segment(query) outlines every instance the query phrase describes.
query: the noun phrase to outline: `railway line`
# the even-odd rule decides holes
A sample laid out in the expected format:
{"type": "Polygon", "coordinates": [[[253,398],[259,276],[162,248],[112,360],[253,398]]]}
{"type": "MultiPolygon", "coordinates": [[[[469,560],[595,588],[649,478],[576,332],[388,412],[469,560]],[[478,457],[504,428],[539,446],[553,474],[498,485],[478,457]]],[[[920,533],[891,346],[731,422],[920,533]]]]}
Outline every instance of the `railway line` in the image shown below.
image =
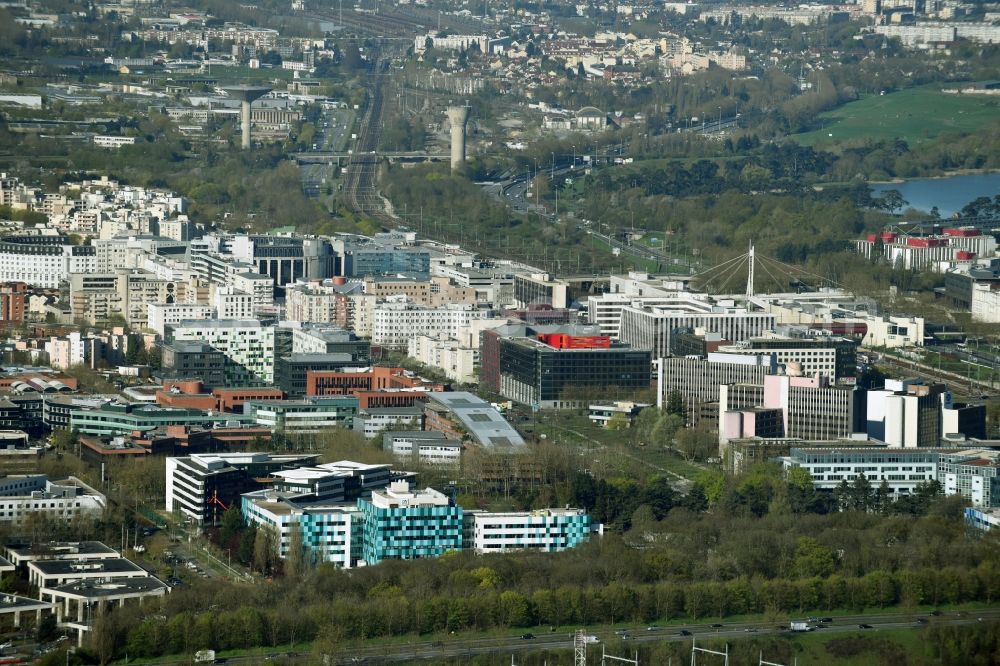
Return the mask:
{"type": "Polygon", "coordinates": [[[388,67],[388,59],[379,48],[373,54],[368,76],[369,82],[366,108],[360,124],[354,154],[348,161],[344,187],[346,202],[354,210],[372,218],[386,226],[392,226],[396,220],[385,211],[384,201],[377,191],[379,159],[375,152],[378,146],[381,131],[384,106],[384,73],[388,67]]]}
{"type": "Polygon", "coordinates": [[[407,38],[412,39],[415,35],[428,30],[429,26],[412,17],[400,16],[393,13],[378,13],[361,12],[352,9],[340,11],[334,10],[311,12],[310,16],[324,21],[333,23],[361,33],[383,38],[407,38]]]}

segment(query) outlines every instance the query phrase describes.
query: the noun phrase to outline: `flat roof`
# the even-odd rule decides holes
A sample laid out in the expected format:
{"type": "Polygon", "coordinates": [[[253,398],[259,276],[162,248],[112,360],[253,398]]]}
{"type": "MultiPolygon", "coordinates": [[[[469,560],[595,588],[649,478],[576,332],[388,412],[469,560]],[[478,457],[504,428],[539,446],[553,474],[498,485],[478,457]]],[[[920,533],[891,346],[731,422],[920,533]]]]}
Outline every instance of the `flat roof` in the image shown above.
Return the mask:
{"type": "Polygon", "coordinates": [[[64,594],[68,594],[91,598],[111,597],[123,595],[139,595],[168,589],[165,583],[152,576],[106,581],[86,580],[69,583],[51,588],[45,588],[46,590],[64,594]]]}
{"type": "Polygon", "coordinates": [[[14,544],[6,546],[7,551],[19,559],[28,557],[39,560],[72,559],[82,556],[95,555],[104,555],[116,558],[121,557],[117,551],[98,541],[82,541],[78,542],[54,542],[30,545],[22,544],[14,544]]]}
{"type": "Polygon", "coordinates": [[[121,558],[95,560],[81,562],[69,560],[46,560],[30,562],[28,566],[39,570],[44,576],[63,575],[87,575],[144,572],[143,568],[127,559],[121,558]]]}
{"type": "Polygon", "coordinates": [[[0,612],[22,610],[41,608],[51,608],[53,603],[32,598],[9,594],[0,595],[0,612]]]}

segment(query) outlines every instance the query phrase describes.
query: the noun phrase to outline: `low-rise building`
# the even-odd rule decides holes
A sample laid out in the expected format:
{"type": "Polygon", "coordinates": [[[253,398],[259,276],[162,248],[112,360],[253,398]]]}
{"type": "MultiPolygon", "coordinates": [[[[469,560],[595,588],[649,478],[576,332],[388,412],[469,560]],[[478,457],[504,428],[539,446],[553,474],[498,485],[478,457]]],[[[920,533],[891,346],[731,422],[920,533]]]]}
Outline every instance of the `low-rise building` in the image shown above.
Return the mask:
{"type": "Polygon", "coordinates": [[[402,461],[414,461],[431,464],[457,467],[460,465],[463,445],[459,439],[450,439],[445,433],[431,430],[425,431],[407,431],[403,430],[388,432],[382,435],[383,449],[391,453],[398,459],[402,461]]]}
{"type": "Polygon", "coordinates": [[[593,526],[591,517],[581,509],[544,509],[527,512],[511,512],[497,513],[474,511],[465,513],[468,538],[467,548],[472,547],[479,554],[506,552],[516,550],[531,550],[545,552],[557,552],[576,547],[589,539],[593,526]]]}
{"type": "Polygon", "coordinates": [[[11,523],[20,526],[33,514],[42,514],[55,521],[68,523],[87,517],[95,519],[102,517],[107,501],[104,495],[75,477],[70,477],[61,481],[50,481],[46,475],[40,474],[14,475],[0,478],[0,522],[11,523]]]}

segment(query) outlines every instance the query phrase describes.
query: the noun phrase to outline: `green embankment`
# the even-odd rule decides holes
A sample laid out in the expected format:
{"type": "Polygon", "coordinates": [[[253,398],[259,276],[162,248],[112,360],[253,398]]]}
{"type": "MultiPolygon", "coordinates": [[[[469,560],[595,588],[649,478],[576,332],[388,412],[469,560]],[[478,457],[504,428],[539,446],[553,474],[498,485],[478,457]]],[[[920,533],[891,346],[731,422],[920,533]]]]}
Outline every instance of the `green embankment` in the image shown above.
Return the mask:
{"type": "Polygon", "coordinates": [[[931,140],[948,133],[974,131],[1000,119],[1000,97],[991,95],[944,94],[940,85],[926,86],[883,95],[868,96],[819,115],[821,128],[810,132],[794,135],[793,139],[804,145],[820,145],[866,138],[877,139],[902,139],[911,145],[931,140]]]}

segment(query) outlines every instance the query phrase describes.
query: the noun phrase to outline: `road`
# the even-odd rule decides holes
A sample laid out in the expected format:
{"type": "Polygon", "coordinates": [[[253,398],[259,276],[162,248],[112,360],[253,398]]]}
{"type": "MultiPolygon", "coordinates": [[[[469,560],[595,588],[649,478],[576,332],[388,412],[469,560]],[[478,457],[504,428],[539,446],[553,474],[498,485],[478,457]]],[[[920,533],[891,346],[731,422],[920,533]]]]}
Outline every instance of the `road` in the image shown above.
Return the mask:
{"type": "MultiPolygon", "coordinates": [[[[354,118],[354,112],[347,109],[329,109],[323,111],[318,121],[314,147],[310,153],[339,152],[346,150],[354,118]]],[[[325,187],[333,183],[339,176],[339,160],[330,159],[324,162],[300,165],[303,192],[309,197],[318,198],[323,196],[325,187]]]]}
{"type": "MultiPolygon", "coordinates": [[[[545,650],[570,650],[573,646],[572,634],[559,633],[555,634],[540,634],[534,639],[526,640],[519,637],[432,641],[346,650],[335,656],[337,665],[362,662],[371,664],[468,657],[492,653],[503,654],[534,652],[545,650]]],[[[716,628],[703,623],[676,626],[648,631],[644,626],[629,630],[628,643],[682,642],[694,639],[735,639],[761,635],[791,635],[787,628],[778,629],[776,623],[753,622],[726,624],[716,628]],[[681,631],[691,632],[689,636],[681,635],[681,631]]],[[[910,613],[896,614],[854,615],[838,617],[825,628],[815,630],[825,633],[875,632],[890,629],[918,629],[917,618],[926,618],[929,624],[952,625],[975,624],[980,617],[993,620],[1000,619],[1000,609],[983,609],[960,616],[953,613],[939,617],[910,613]],[[859,624],[871,625],[871,629],[860,629],[859,624]]],[[[623,640],[610,631],[587,632],[596,635],[603,643],[623,640]]],[[[788,626],[786,620],[781,627],[788,626]]]]}
{"type": "MultiPolygon", "coordinates": [[[[523,639],[518,636],[494,638],[465,638],[419,641],[397,644],[385,643],[369,647],[345,648],[338,652],[329,663],[339,665],[400,663],[491,654],[510,655],[514,653],[532,653],[544,650],[572,650],[573,635],[565,632],[539,634],[533,639],[523,639]]],[[[662,642],[683,642],[693,639],[725,639],[734,640],[764,635],[789,636],[793,634],[786,628],[788,621],[784,620],[778,629],[778,621],[722,624],[719,628],[703,623],[672,626],[648,630],[644,627],[628,628],[628,639],[623,639],[610,630],[586,632],[597,637],[601,642],[642,644],[662,642]],[[683,630],[691,635],[680,635],[683,630]]],[[[1000,620],[1000,609],[982,609],[961,613],[949,612],[938,617],[917,613],[882,613],[870,615],[859,614],[837,617],[825,628],[815,630],[824,633],[876,633],[880,630],[921,628],[916,618],[925,618],[929,627],[933,625],[957,626],[975,624],[981,619],[1000,620]],[[869,625],[871,629],[860,629],[859,624],[869,625]]],[[[225,658],[226,664],[260,664],[272,662],[302,664],[312,660],[310,653],[285,650],[255,655],[225,658]]],[[[157,662],[163,664],[190,664],[189,657],[157,662]]],[[[591,645],[590,650],[599,650],[598,645],[591,645]]]]}

